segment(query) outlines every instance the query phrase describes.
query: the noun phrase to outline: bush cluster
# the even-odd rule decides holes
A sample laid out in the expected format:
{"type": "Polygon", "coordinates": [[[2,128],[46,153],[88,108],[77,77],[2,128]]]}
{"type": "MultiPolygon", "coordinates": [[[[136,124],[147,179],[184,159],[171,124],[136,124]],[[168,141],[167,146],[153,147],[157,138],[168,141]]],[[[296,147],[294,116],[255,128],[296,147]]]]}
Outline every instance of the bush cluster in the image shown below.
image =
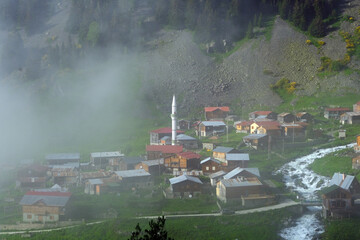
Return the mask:
{"type": "Polygon", "coordinates": [[[290,82],[287,78],[283,78],[279,80],[273,85],[270,85],[271,89],[276,90],[285,90],[288,94],[292,94],[296,89],[296,86],[299,85],[295,82],[290,82]]]}

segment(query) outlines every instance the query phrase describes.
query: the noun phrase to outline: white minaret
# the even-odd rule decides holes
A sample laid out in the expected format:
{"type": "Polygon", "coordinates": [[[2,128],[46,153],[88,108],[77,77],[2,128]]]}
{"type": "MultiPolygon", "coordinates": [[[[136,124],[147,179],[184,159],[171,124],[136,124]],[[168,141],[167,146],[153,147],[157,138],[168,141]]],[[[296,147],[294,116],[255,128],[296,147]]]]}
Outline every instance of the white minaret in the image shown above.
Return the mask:
{"type": "Polygon", "coordinates": [[[176,109],[176,102],[175,95],[173,95],[172,106],[172,112],[171,116],[172,122],[172,145],[175,145],[176,144],[177,136],[176,137],[177,126],[176,109]]]}

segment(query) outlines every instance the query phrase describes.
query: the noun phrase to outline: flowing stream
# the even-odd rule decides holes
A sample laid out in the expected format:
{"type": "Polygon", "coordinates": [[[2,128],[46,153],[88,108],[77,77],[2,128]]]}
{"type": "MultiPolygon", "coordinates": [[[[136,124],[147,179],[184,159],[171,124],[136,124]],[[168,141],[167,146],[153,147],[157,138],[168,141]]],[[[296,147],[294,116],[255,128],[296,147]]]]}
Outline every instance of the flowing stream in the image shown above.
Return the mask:
{"type": "MultiPolygon", "coordinates": [[[[316,158],[321,158],[330,153],[334,152],[354,146],[354,144],[349,144],[347,145],[324,149],[320,149],[308,155],[296,159],[282,166],[276,173],[282,173],[284,177],[284,181],[287,187],[291,189],[299,195],[303,200],[318,200],[317,191],[328,185],[330,179],[319,175],[310,170],[308,167],[316,158]]],[[[320,211],[322,207],[308,207],[308,211],[303,216],[296,220],[295,224],[293,226],[282,229],[280,235],[283,239],[294,240],[300,240],[311,239],[318,234],[324,232],[324,227],[321,221],[316,217],[316,213],[320,211]]]]}

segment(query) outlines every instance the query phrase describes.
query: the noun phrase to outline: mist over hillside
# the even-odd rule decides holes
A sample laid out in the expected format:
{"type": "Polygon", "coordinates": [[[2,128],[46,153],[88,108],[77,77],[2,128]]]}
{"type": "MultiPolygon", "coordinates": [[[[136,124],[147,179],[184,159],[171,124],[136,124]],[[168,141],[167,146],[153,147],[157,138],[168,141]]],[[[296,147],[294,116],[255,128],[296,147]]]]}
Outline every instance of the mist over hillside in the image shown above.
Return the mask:
{"type": "Polygon", "coordinates": [[[345,59],[348,49],[345,42],[338,32],[343,29],[351,33],[355,31],[358,21],[358,1],[350,1],[340,5],[338,1],[309,1],[298,21],[297,6],[299,1],[169,1],[156,0],[144,1],[51,0],[45,3],[39,0],[23,1],[1,1],[0,59],[1,63],[0,99],[2,135],[0,139],[1,149],[1,159],[17,159],[32,155],[41,157],[45,153],[54,151],[81,152],[124,149],[131,152],[125,143],[137,138],[137,130],[142,127],[144,119],[150,124],[167,125],[171,96],[174,92],[178,97],[180,117],[197,110],[204,106],[230,104],[235,113],[240,114],[255,106],[274,108],[283,100],[269,87],[283,77],[298,83],[296,95],[313,95],[323,91],[341,95],[348,91],[359,92],[358,60],[354,54],[344,67],[348,72],[325,70],[325,78],[319,71],[323,64],[322,57],[328,57],[336,61],[345,59]],[[317,25],[323,30],[313,42],[323,40],[326,44],[320,47],[306,42],[311,37],[300,30],[311,32],[320,15],[323,22],[317,25]],[[341,15],[356,15],[353,22],[341,20],[341,15]],[[317,10],[315,2],[323,3],[317,10]]]}

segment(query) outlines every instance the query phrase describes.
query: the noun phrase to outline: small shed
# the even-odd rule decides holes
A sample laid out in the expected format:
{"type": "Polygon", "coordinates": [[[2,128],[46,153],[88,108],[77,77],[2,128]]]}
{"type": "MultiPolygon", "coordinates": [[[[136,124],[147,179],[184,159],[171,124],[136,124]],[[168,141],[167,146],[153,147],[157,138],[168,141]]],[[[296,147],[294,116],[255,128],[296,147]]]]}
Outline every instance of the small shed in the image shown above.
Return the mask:
{"type": "Polygon", "coordinates": [[[246,168],[247,168],[249,161],[249,154],[247,153],[227,153],[226,156],[226,167],[228,171],[229,171],[237,167],[246,168]]]}
{"type": "Polygon", "coordinates": [[[360,169],[360,155],[357,156],[352,159],[352,169],[360,169]]]}
{"type": "Polygon", "coordinates": [[[221,107],[205,107],[205,119],[208,120],[223,120],[227,117],[230,110],[229,107],[225,106],[221,107]]]}
{"type": "Polygon", "coordinates": [[[213,186],[213,187],[217,185],[218,182],[222,179],[225,174],[226,176],[226,172],[225,172],[222,170],[219,171],[214,173],[213,173],[209,175],[211,186],[213,186]]]}
{"type": "Polygon", "coordinates": [[[197,149],[198,147],[198,140],[195,138],[184,134],[180,134],[178,135],[177,136],[177,143],[178,145],[182,145],[185,149],[197,149]]]}
{"type": "Polygon", "coordinates": [[[143,161],[135,166],[135,169],[143,169],[152,175],[155,176],[161,175],[165,169],[164,164],[164,160],[162,157],[161,159],[157,159],[153,160],[143,161]]]}
{"type": "Polygon", "coordinates": [[[255,149],[266,149],[268,145],[268,135],[266,134],[250,134],[250,135],[243,137],[243,141],[246,145],[255,149]]]}
{"type": "Polygon", "coordinates": [[[225,162],[226,160],[226,154],[231,153],[239,153],[240,151],[236,149],[229,147],[217,146],[213,151],[213,157],[216,159],[221,160],[219,161],[225,162]]]}

